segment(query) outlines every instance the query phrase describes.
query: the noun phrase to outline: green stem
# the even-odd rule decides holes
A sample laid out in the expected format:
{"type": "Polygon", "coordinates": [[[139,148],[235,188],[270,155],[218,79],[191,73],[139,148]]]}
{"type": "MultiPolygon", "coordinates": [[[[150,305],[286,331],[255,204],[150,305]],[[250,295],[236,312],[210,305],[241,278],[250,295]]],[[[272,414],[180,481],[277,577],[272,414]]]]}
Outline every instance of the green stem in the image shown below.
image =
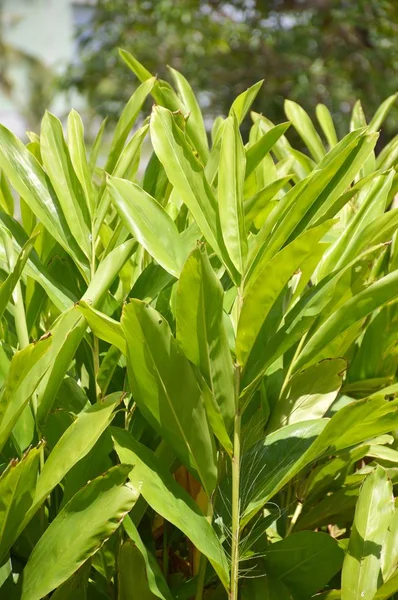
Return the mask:
{"type": "MultiPolygon", "coordinates": [[[[94,373],[95,383],[96,397],[98,401],[101,395],[101,390],[98,384],[97,379],[98,374],[100,366],[99,353],[99,341],[98,337],[93,334],[93,355],[94,373]]],[[[92,229],[91,250],[91,281],[95,275],[96,267],[95,241],[94,235],[92,229]]]]}
{"type": "Polygon", "coordinates": [[[231,556],[231,584],[229,600],[238,600],[239,568],[239,546],[240,524],[240,457],[241,450],[240,446],[241,422],[241,414],[239,404],[240,378],[240,366],[235,366],[235,391],[236,405],[234,423],[233,455],[232,460],[232,533],[231,556]]]}
{"type": "MultiPolygon", "coordinates": [[[[18,341],[19,349],[21,349],[29,345],[29,335],[26,322],[26,317],[21,286],[19,280],[15,287],[12,295],[14,303],[14,319],[18,341]]],[[[16,260],[14,247],[12,241],[6,233],[3,236],[8,265],[11,272],[15,265],[16,260]]]]}
{"type": "MultiPolygon", "coordinates": [[[[197,582],[195,597],[195,600],[202,600],[205,582],[207,562],[207,557],[201,553],[199,561],[199,566],[197,582]]],[[[212,522],[214,509],[214,502],[212,497],[208,501],[207,515],[207,519],[211,525],[212,522]]]]}
{"type": "Polygon", "coordinates": [[[298,357],[303,347],[305,340],[307,336],[307,331],[301,338],[290,364],[287,370],[287,372],[281,389],[280,396],[281,397],[285,391],[292,374],[293,368],[298,357]]]}
{"type": "Polygon", "coordinates": [[[297,505],[294,513],[291,519],[287,533],[287,536],[290,535],[302,511],[303,506],[302,502],[299,501],[297,505]]]}

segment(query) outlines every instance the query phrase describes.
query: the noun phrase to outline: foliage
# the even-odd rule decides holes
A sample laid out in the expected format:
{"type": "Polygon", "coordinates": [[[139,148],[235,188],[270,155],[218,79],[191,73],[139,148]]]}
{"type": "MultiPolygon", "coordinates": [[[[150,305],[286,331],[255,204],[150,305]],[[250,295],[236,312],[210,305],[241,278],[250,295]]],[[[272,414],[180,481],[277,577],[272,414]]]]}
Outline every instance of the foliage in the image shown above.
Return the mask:
{"type": "MultiPolygon", "coordinates": [[[[266,84],[259,94],[256,106],[274,121],[283,120],[283,98],[288,97],[298,102],[307,110],[313,110],[316,103],[325,103],[333,114],[338,132],[342,135],[346,127],[350,110],[359,97],[371,114],[375,111],[383,98],[395,92],[398,87],[397,70],[398,59],[396,42],[398,15],[396,2],[389,0],[361,0],[354,2],[339,0],[293,0],[282,2],[275,0],[209,0],[205,1],[137,0],[127,3],[123,0],[99,0],[93,11],[92,25],[78,32],[81,62],[72,66],[65,82],[66,86],[73,85],[86,94],[90,105],[103,116],[117,117],[128,99],[130,79],[118,60],[116,47],[126,48],[141,58],[151,71],[165,79],[167,63],[184,74],[198,93],[199,101],[209,119],[220,113],[226,114],[233,99],[255,81],[265,78],[266,84]]],[[[397,109],[391,112],[383,133],[388,140],[397,128],[397,109]]]]}
{"type": "Polygon", "coordinates": [[[367,125],[359,102],[354,107],[350,131],[339,141],[328,108],[317,106],[318,130],[299,104],[285,101],[287,122],[277,125],[254,111],[248,144],[243,144],[240,129],[261,86],[257,83],[235,99],[227,117],[214,120],[210,146],[197,100],[184,76],[173,70],[176,89],[155,77],[129,53],[121,55],[141,81],[119,118],[103,168],[97,165],[104,130],[102,126],[88,156],[81,117],[73,110],[68,117],[66,141],[60,121],[46,112],[39,133],[26,145],[0,125],[0,232],[2,341],[0,347],[0,514],[1,596],[12,600],[69,599],[271,598],[305,600],[315,596],[352,600],[389,598],[398,591],[398,523],[394,495],[398,481],[397,317],[398,295],[398,208],[394,208],[398,138],[376,156],[377,133],[396,98],[387,98],[367,125]],[[129,136],[150,93],[155,102],[151,116],[129,136]],[[287,139],[289,125],[294,127],[309,153],[298,152],[287,139]],[[153,148],[147,165],[139,160],[143,140],[153,148]],[[15,218],[14,194],[20,195],[21,223],[15,218]]]}

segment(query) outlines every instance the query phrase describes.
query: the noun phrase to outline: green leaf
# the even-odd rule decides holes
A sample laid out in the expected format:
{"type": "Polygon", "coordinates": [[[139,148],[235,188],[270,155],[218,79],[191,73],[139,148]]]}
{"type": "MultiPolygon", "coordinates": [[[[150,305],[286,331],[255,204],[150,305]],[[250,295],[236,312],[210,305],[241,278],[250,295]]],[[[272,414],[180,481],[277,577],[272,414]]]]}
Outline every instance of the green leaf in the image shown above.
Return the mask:
{"type": "Polygon", "coordinates": [[[325,136],[330,147],[331,148],[337,144],[338,140],[333,121],[331,114],[328,108],[323,104],[318,104],[316,107],[316,116],[325,136]]]}
{"type": "Polygon", "coordinates": [[[166,320],[160,314],[141,301],[134,300],[124,307],[121,323],[127,341],[127,365],[130,384],[134,399],[144,416],[174,449],[184,465],[198,475],[209,495],[214,491],[217,476],[215,460],[215,449],[213,436],[210,430],[205,410],[203,391],[191,364],[184,355],[171,333],[166,320]]]}
{"type": "Polygon", "coordinates": [[[0,318],[2,317],[12,296],[15,287],[20,279],[26,263],[33,248],[36,240],[36,236],[32,236],[24,245],[15,262],[13,269],[10,273],[5,281],[0,285],[0,318]]]}
{"type": "Polygon", "coordinates": [[[325,150],[322,141],[306,111],[293,101],[285,100],[284,108],[287,117],[291,122],[307,146],[312,155],[317,162],[321,161],[325,154],[325,150]]]}
{"type": "Polygon", "coordinates": [[[266,133],[260,137],[260,138],[254,145],[250,146],[246,153],[246,160],[245,179],[248,178],[253,171],[259,164],[268,152],[272,149],[274,145],[290,126],[290,122],[282,123],[272,128],[266,133]]]}
{"type": "Polygon", "coordinates": [[[289,381],[282,395],[277,402],[266,430],[272,431],[286,425],[312,419],[323,417],[336,398],[341,387],[347,364],[345,360],[337,358],[338,359],[325,360],[313,365],[305,370],[294,375],[289,381]]]}
{"type": "Polygon", "coordinates": [[[394,506],[392,490],[392,484],[383,468],[379,466],[366,478],[360,493],[356,507],[354,520],[347,552],[342,571],[342,600],[372,600],[377,590],[381,567],[380,557],[383,545],[394,511],[394,506]]]}
{"type": "MultiPolygon", "coordinates": [[[[395,508],[394,514],[390,522],[385,539],[383,544],[381,557],[383,580],[386,581],[392,576],[398,567],[398,510],[395,508]]],[[[393,450],[389,448],[387,449],[393,451],[393,450]]]]}
{"type": "Polygon", "coordinates": [[[379,588],[373,597],[373,600],[386,600],[395,594],[398,590],[398,571],[379,588]]]}
{"type": "Polygon", "coordinates": [[[396,93],[389,97],[379,106],[369,124],[369,132],[377,132],[388,114],[388,113],[394,104],[397,98],[398,94],[396,93]]]}
{"type": "Polygon", "coordinates": [[[177,288],[176,307],[176,337],[186,357],[199,368],[214,396],[216,404],[215,410],[219,415],[222,424],[218,427],[213,422],[209,410],[208,415],[214,432],[217,437],[231,448],[227,432],[231,431],[235,407],[234,377],[232,360],[223,318],[223,305],[224,293],[221,285],[212,268],[205,252],[198,247],[189,257],[183,268],[177,288]],[[218,431],[222,427],[225,433],[222,437],[218,431]]]}
{"type": "Polygon", "coordinates": [[[388,195],[392,185],[394,175],[393,171],[373,177],[360,191],[358,195],[358,202],[359,208],[349,222],[335,242],[326,253],[317,272],[318,281],[327,273],[338,269],[347,264],[371,244],[375,244],[373,235],[380,234],[380,221],[377,227],[368,227],[378,217],[384,213],[388,199],[388,195]]]}
{"type": "Polygon", "coordinates": [[[137,88],[126,105],[118,121],[114,132],[108,157],[104,168],[107,173],[112,173],[115,167],[126,141],[147,97],[151,92],[155,83],[155,78],[151,77],[137,88]]]}
{"type": "Polygon", "coordinates": [[[172,596],[155,556],[147,550],[140,537],[138,531],[130,517],[127,515],[123,522],[123,526],[127,534],[137,549],[141,553],[144,563],[143,568],[145,569],[148,585],[153,595],[164,600],[172,600],[172,596]]]}
{"type": "Polygon", "coordinates": [[[295,370],[301,369],[313,363],[321,350],[339,335],[347,330],[356,323],[384,304],[398,297],[398,270],[397,270],[380,279],[359,293],[355,295],[329,317],[317,330],[304,347],[295,364],[295,370]]]}
{"type": "Polygon", "coordinates": [[[235,114],[238,120],[238,124],[240,125],[244,119],[251,107],[262,86],[264,80],[260,80],[260,81],[250,87],[242,93],[236,98],[231,106],[230,110],[229,115],[235,114]]]}
{"type": "Polygon", "coordinates": [[[257,511],[283,487],[284,483],[290,479],[292,470],[294,470],[299,460],[311,446],[327,424],[327,419],[314,419],[316,420],[305,421],[284,427],[266,436],[265,440],[257,443],[247,452],[242,455],[241,479],[242,527],[246,524],[257,511]]]}
{"type": "MultiPolygon", "coordinates": [[[[258,230],[263,226],[265,221],[264,213],[267,217],[270,211],[266,210],[271,201],[276,195],[287,183],[291,179],[291,174],[275,180],[263,188],[253,196],[244,202],[245,222],[248,230],[253,221],[258,230]]],[[[275,204],[271,206],[274,208],[275,204]]]]}
{"type": "Polygon", "coordinates": [[[144,558],[135,544],[128,539],[119,549],[118,560],[118,600],[154,600],[157,596],[153,594],[149,586],[145,569],[145,565],[144,558]]]}
{"type": "Polygon", "coordinates": [[[76,174],[84,191],[86,203],[92,219],[94,212],[95,204],[94,195],[94,191],[92,183],[90,167],[87,158],[84,137],[84,129],[81,117],[73,108],[68,117],[67,127],[68,139],[68,144],[71,161],[76,174]]]}
{"type": "Polygon", "coordinates": [[[119,322],[96,310],[88,303],[84,301],[79,301],[76,306],[86,319],[87,323],[95,335],[120,349],[123,354],[127,354],[126,342],[121,325],[119,322]]]}
{"type": "Polygon", "coordinates": [[[202,114],[198,103],[190,85],[183,75],[176,70],[170,67],[168,67],[182,101],[190,113],[188,120],[191,126],[189,132],[191,138],[198,152],[200,157],[204,164],[206,163],[209,151],[208,146],[208,142],[202,114]]]}
{"type": "Polygon", "coordinates": [[[209,559],[225,587],[228,588],[228,569],[226,557],[223,549],[211,525],[191,497],[164,468],[157,457],[148,449],[134,440],[128,432],[119,428],[111,428],[116,451],[121,461],[130,463],[133,467],[129,476],[132,483],[140,492],[147,502],[155,511],[177,527],[190,539],[197,549],[209,559]]]}
{"type": "Polygon", "coordinates": [[[89,160],[90,171],[92,174],[95,170],[98,157],[101,147],[103,135],[104,133],[107,121],[107,117],[105,117],[101,124],[95,137],[92,145],[89,160]]]}
{"type": "Polygon", "coordinates": [[[278,578],[288,589],[295,600],[306,600],[323,589],[342,566],[344,555],[343,551],[332,537],[324,533],[308,531],[295,533],[280,541],[267,546],[264,551],[264,561],[266,570],[278,578]]]}
{"type": "Polygon", "coordinates": [[[247,251],[247,239],[243,209],[243,188],[246,164],[245,153],[236,117],[232,115],[226,119],[222,137],[218,176],[218,197],[220,220],[224,242],[232,261],[239,273],[243,273],[247,251]]]}
{"type": "Polygon", "coordinates": [[[41,379],[48,368],[51,358],[49,351],[52,345],[51,338],[31,344],[20,351],[15,353],[11,361],[7,378],[5,382],[0,400],[0,449],[2,449],[19,417],[25,407],[39,384],[41,379]]]}
{"type": "Polygon", "coordinates": [[[76,420],[65,431],[48,457],[41,471],[37,484],[32,513],[41,504],[50,493],[62,480],[71,468],[80,460],[87,455],[112,420],[115,408],[119,405],[123,396],[122,392],[116,392],[98,402],[79,414],[76,420]]]}
{"type": "Polygon", "coordinates": [[[245,285],[242,306],[238,326],[236,344],[236,352],[241,365],[245,364],[259,334],[267,316],[282,290],[302,263],[313,252],[315,247],[334,222],[328,221],[319,227],[307,230],[277,254],[272,260],[259,263],[255,272],[245,285]],[[266,280],[268,285],[263,285],[266,280]]]}
{"type": "Polygon", "coordinates": [[[90,218],[83,189],[73,167],[68,148],[64,139],[61,121],[50,113],[46,112],[41,125],[40,145],[44,166],[59,200],[65,218],[72,233],[80,247],[87,257],[91,257],[90,232],[90,218]]]}
{"type": "Polygon", "coordinates": [[[139,242],[165,270],[178,278],[184,261],[184,249],[176,226],[170,216],[158,202],[137,185],[128,181],[112,177],[108,179],[108,188],[116,208],[125,226],[139,242]]]}
{"type": "Polygon", "coordinates": [[[40,600],[70,577],[89,557],[93,555],[118,527],[125,515],[135,503],[139,493],[124,483],[131,467],[127,465],[120,465],[111,469],[105,474],[89,483],[73,497],[59,513],[37,543],[24,569],[21,600],[40,600]]]}
{"type": "Polygon", "coordinates": [[[0,124],[0,167],[8,177],[12,185],[51,234],[73,259],[79,264],[83,264],[85,259],[72,234],[48,178],[39,163],[16,136],[0,124]]]}
{"type": "Polygon", "coordinates": [[[34,498],[39,462],[40,454],[43,450],[43,445],[39,444],[37,448],[29,449],[21,459],[20,461],[12,460],[8,466],[3,472],[0,478],[0,560],[3,561],[3,559],[15,541],[18,528],[32,504],[34,498]]]}
{"type": "Polygon", "coordinates": [[[171,112],[161,107],[155,107],[152,114],[150,126],[151,138],[154,149],[165,170],[170,183],[175,187],[181,198],[187,206],[209,244],[222,259],[231,272],[236,275],[236,271],[230,260],[223,241],[216,199],[205,176],[203,168],[194,155],[185,138],[183,133],[174,120],[171,112]]]}

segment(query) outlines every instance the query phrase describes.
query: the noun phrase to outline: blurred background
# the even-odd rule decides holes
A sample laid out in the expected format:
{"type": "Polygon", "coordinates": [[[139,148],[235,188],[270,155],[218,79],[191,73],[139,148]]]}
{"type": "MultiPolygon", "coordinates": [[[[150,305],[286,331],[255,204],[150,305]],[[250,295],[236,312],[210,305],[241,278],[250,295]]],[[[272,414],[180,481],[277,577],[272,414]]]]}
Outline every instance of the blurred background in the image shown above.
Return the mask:
{"type": "MultiPolygon", "coordinates": [[[[80,111],[93,131],[100,117],[117,118],[137,83],[118,55],[118,47],[128,49],[151,71],[167,79],[167,63],[186,75],[197,94],[208,123],[217,115],[226,113],[234,97],[261,78],[265,81],[254,108],[274,121],[284,121],[283,100],[289,98],[298,102],[312,115],[317,102],[324,102],[331,109],[339,134],[347,130],[351,111],[356,99],[360,98],[367,116],[371,116],[385,98],[398,90],[398,0],[392,0],[182,0],[0,0],[0,121],[22,137],[26,130],[38,130],[42,114],[46,107],[63,119],[72,106],[80,111]]],[[[397,131],[398,107],[390,112],[381,141],[382,145],[397,131]]]]}

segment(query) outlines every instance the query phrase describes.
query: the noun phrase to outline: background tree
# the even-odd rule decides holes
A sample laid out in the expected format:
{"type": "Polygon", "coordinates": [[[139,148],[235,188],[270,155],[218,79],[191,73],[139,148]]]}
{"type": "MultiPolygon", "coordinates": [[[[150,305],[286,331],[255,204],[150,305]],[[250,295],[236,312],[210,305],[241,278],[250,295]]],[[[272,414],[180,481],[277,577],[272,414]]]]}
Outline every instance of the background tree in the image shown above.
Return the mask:
{"type": "MultiPolygon", "coordinates": [[[[123,0],[98,0],[94,10],[92,27],[79,32],[81,63],[70,68],[64,85],[75,86],[88,97],[89,104],[98,113],[116,118],[132,91],[131,75],[117,56],[117,48],[122,47],[130,51],[151,70],[163,78],[168,77],[163,65],[168,64],[182,71],[197,92],[203,109],[209,117],[226,111],[234,97],[260,78],[266,80],[255,106],[274,121],[283,120],[283,99],[287,97],[298,102],[311,111],[318,102],[326,103],[335,118],[340,134],[347,128],[348,115],[356,99],[360,99],[368,114],[372,114],[383,99],[398,90],[398,4],[392,0],[288,0],[205,0],[134,0],[127,3],[123,0]]],[[[387,137],[397,123],[398,113],[396,108],[390,114],[385,133],[387,137]]]]}

